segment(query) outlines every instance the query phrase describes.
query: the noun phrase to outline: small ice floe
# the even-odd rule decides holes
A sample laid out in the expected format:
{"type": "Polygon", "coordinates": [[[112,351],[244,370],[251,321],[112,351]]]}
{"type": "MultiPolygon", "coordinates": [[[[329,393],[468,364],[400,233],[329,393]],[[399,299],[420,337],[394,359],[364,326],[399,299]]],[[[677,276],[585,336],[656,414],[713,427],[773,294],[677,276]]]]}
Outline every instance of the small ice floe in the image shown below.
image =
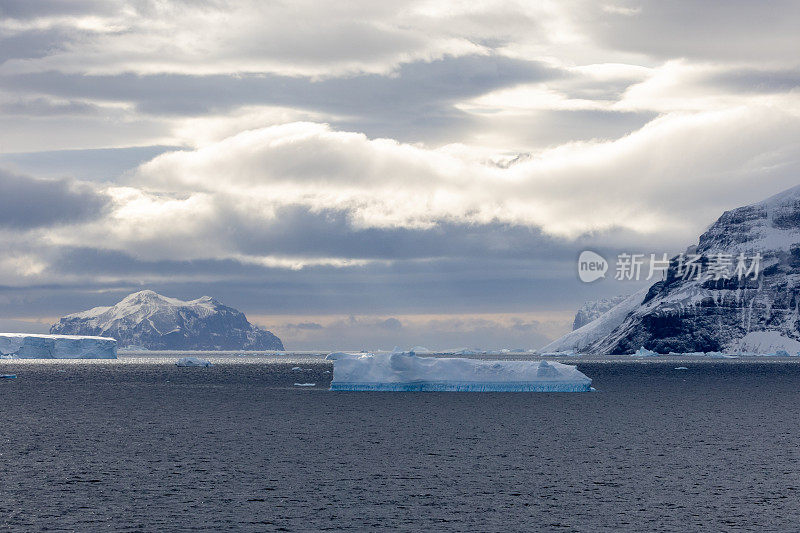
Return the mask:
{"type": "Polygon", "coordinates": [[[312,387],[316,385],[315,383],[294,383],[294,386],[301,387],[312,387]]]}
{"type": "Polygon", "coordinates": [[[632,355],[636,357],[651,357],[658,356],[659,354],[653,351],[647,349],[642,346],[633,354],[632,355]]]}
{"type": "Polygon", "coordinates": [[[779,349],[774,352],[765,354],[763,354],[764,356],[781,357],[792,357],[792,356],[788,351],[781,349],[779,349]]]}
{"type": "Polygon", "coordinates": [[[17,377],[16,374],[0,374],[0,379],[14,379],[17,377]]]}
{"type": "Polygon", "coordinates": [[[181,367],[212,367],[213,365],[210,361],[203,359],[195,357],[182,357],[176,362],[176,366],[181,367]]]}
{"type": "Polygon", "coordinates": [[[674,370],[688,370],[688,368],[684,366],[678,366],[680,367],[675,367],[674,370]]]}
{"type": "Polygon", "coordinates": [[[328,370],[327,370],[322,373],[329,374],[332,372],[328,370]]]}
{"type": "Polygon", "coordinates": [[[294,367],[290,370],[295,371],[302,371],[302,368],[300,367],[294,367]]]}
{"type": "Polygon", "coordinates": [[[568,350],[566,351],[549,352],[539,353],[535,353],[535,355],[545,357],[577,357],[581,355],[573,350],[568,350]]]}
{"type": "Polygon", "coordinates": [[[704,354],[708,357],[718,359],[737,359],[739,355],[728,354],[720,352],[707,352],[704,354]]]}
{"type": "Polygon", "coordinates": [[[9,360],[14,359],[14,356],[10,354],[0,354],[0,360],[9,360]]]}

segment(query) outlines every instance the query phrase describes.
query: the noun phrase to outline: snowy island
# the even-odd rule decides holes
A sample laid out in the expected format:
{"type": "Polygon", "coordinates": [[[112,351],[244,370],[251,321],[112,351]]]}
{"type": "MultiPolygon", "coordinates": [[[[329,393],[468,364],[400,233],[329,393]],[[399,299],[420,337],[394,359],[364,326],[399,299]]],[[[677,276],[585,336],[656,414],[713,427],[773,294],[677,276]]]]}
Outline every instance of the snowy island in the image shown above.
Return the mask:
{"type": "Polygon", "coordinates": [[[413,352],[397,352],[388,354],[332,354],[327,358],[333,360],[334,372],[331,390],[342,391],[479,391],[484,392],[499,391],[522,392],[583,392],[591,390],[591,379],[572,366],[552,361],[488,361],[460,358],[419,357],[413,352]]]}
{"type": "Polygon", "coordinates": [[[24,359],[40,358],[53,359],[117,359],[117,341],[113,338],[90,336],[56,335],[11,333],[0,333],[0,357],[7,359],[17,358],[24,359]]]}
{"type": "Polygon", "coordinates": [[[151,350],[284,350],[281,340],[273,334],[250,323],[241,311],[224,305],[207,296],[195,300],[185,301],[161,295],[151,290],[144,290],[129,295],[112,307],[99,307],[65,316],[52,326],[50,333],[64,335],[96,335],[116,338],[122,346],[151,350]]]}

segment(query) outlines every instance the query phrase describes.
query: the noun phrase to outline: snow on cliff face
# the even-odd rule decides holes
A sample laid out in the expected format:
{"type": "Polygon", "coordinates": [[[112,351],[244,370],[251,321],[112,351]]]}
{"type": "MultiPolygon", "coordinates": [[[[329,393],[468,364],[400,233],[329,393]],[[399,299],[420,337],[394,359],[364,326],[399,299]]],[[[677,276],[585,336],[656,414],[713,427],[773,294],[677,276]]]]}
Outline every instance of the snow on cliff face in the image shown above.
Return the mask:
{"type": "Polygon", "coordinates": [[[244,314],[237,310],[223,305],[209,297],[186,301],[166,297],[149,290],[129,295],[113,307],[100,307],[63,317],[51,329],[50,333],[80,335],[99,335],[116,338],[122,345],[137,345],[152,350],[215,350],[219,349],[242,350],[284,350],[283,344],[276,336],[249,323],[244,314]]]}
{"type": "Polygon", "coordinates": [[[490,361],[456,358],[419,357],[410,352],[396,352],[389,354],[360,354],[356,355],[336,354],[331,390],[428,391],[504,391],[527,392],[580,392],[590,390],[591,380],[572,366],[550,361],[490,361]]]}
{"type": "Polygon", "coordinates": [[[627,317],[631,313],[640,306],[648,290],[643,289],[625,298],[592,321],[540,349],[541,353],[572,352],[580,353],[607,336],[619,326],[627,317]]]}
{"type": "MultiPolygon", "coordinates": [[[[631,354],[641,347],[660,353],[721,352],[733,353],[751,351],[755,348],[772,351],[783,349],[794,354],[800,337],[800,185],[758,203],[725,212],[700,238],[695,251],[705,261],[717,254],[762,254],[761,275],[756,279],[711,279],[706,277],[685,279],[678,271],[678,260],[674,258],[665,280],[652,285],[642,302],[628,313],[622,322],[596,340],[580,348],[581,352],[593,354],[631,354]]],[[[575,340],[570,334],[552,344],[564,346],[575,340]]]]}
{"type": "Polygon", "coordinates": [[[10,333],[0,333],[0,356],[14,358],[83,359],[116,358],[116,350],[117,342],[112,338],[92,336],[77,336],[45,335],[10,333]]]}
{"type": "Polygon", "coordinates": [[[596,319],[628,298],[628,295],[621,295],[612,297],[586,302],[576,313],[573,323],[573,331],[578,329],[596,319]]]}

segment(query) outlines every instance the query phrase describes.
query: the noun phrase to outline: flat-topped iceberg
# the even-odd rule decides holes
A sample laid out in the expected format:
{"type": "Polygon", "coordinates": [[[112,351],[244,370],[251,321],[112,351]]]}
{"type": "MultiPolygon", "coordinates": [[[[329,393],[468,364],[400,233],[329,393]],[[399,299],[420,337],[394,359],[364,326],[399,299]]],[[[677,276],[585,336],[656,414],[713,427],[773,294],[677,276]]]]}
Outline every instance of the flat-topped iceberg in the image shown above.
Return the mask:
{"type": "Polygon", "coordinates": [[[59,359],[117,359],[117,342],[114,338],[89,336],[55,335],[11,333],[0,333],[0,357],[7,358],[19,358],[23,359],[36,358],[59,359]]]}
{"type": "Polygon", "coordinates": [[[488,391],[543,392],[582,392],[591,390],[591,379],[572,366],[550,361],[489,361],[460,358],[419,357],[412,353],[392,353],[388,354],[364,354],[352,355],[340,354],[333,360],[334,372],[331,390],[348,391],[488,391]]]}

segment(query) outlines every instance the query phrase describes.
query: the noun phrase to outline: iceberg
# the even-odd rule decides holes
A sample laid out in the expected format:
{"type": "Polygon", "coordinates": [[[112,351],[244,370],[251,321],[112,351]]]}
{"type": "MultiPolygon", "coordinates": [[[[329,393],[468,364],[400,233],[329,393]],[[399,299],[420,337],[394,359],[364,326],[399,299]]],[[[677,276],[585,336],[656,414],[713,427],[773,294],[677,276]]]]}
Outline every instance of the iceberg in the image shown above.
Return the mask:
{"type": "Polygon", "coordinates": [[[640,357],[655,357],[659,355],[659,354],[651,350],[648,350],[642,346],[631,356],[640,357]]]}
{"type": "Polygon", "coordinates": [[[0,333],[0,355],[3,359],[12,358],[28,359],[33,358],[60,359],[117,359],[117,342],[114,338],[90,336],[57,335],[10,333],[0,333]]]}
{"type": "Polygon", "coordinates": [[[176,366],[181,367],[211,367],[214,365],[207,360],[195,357],[184,357],[177,360],[176,366]]]}
{"type": "Polygon", "coordinates": [[[331,390],[338,391],[473,391],[552,392],[583,392],[591,390],[591,379],[572,366],[550,361],[489,361],[459,358],[420,357],[409,351],[389,354],[364,354],[337,357],[333,362],[334,366],[331,390]]]}
{"type": "MultiPolygon", "coordinates": [[[[345,358],[357,356],[355,354],[344,352],[333,352],[328,354],[325,358],[325,360],[334,361],[341,358],[345,358]]],[[[365,355],[373,355],[369,353],[365,355]]]]}
{"type": "Polygon", "coordinates": [[[139,345],[128,345],[118,349],[118,352],[122,353],[135,352],[147,352],[151,350],[143,346],[139,345]]]}

